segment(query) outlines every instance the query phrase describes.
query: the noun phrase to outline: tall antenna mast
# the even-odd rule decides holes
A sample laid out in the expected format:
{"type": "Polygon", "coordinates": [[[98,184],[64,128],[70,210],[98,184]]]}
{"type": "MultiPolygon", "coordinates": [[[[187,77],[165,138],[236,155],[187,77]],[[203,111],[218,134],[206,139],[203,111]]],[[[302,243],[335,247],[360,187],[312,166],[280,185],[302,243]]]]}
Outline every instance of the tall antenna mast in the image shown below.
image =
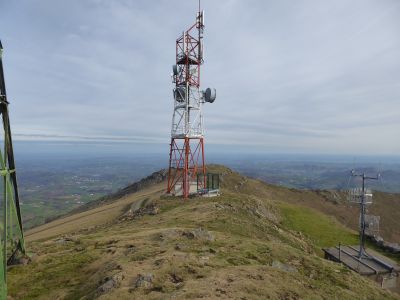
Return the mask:
{"type": "Polygon", "coordinates": [[[378,173],[375,177],[366,176],[366,173],[356,173],[353,169],[350,176],[354,177],[358,177],[362,179],[362,184],[361,188],[356,188],[350,191],[350,201],[360,204],[360,220],[359,231],[360,245],[359,249],[358,258],[360,259],[364,257],[368,257],[365,250],[365,231],[367,226],[366,217],[366,206],[372,203],[372,194],[371,190],[365,188],[365,184],[367,180],[378,180],[380,176],[378,173]]]}
{"type": "Polygon", "coordinates": [[[0,249],[0,254],[1,258],[0,265],[0,299],[7,299],[7,265],[15,263],[17,256],[25,253],[24,239],[18,192],[16,172],[13,149],[10,124],[9,120],[8,105],[3,68],[2,57],[3,48],[0,40],[0,113],[2,118],[3,128],[3,140],[2,138],[4,154],[0,147],[0,174],[3,178],[2,185],[2,189],[3,193],[0,197],[2,202],[2,226],[0,249]]]}
{"type": "Polygon", "coordinates": [[[190,194],[195,194],[202,193],[206,188],[206,172],[205,163],[203,118],[202,107],[205,102],[213,103],[216,97],[216,90],[208,88],[204,91],[200,91],[200,68],[203,63],[203,45],[204,21],[204,13],[201,9],[199,0],[199,10],[197,14],[196,21],[192,26],[181,34],[176,41],[176,63],[173,67],[172,80],[174,84],[173,94],[174,98],[174,108],[172,121],[167,193],[188,198],[190,194]]]}

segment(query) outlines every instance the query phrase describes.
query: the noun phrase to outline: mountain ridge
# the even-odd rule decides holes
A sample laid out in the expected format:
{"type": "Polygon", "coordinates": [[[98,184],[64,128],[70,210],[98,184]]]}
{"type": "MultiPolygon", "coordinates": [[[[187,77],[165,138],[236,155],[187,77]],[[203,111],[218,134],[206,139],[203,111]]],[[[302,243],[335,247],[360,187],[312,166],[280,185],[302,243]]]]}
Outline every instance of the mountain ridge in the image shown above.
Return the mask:
{"type": "MultiPolygon", "coordinates": [[[[374,283],[337,264],[324,260],[321,256],[321,247],[339,243],[357,243],[357,234],[335,220],[313,209],[282,201],[285,190],[239,174],[225,167],[213,165],[208,170],[221,174],[222,196],[213,198],[194,197],[188,200],[164,196],[165,182],[154,183],[136,191],[90,209],[66,216],[26,232],[28,248],[33,252],[33,262],[27,266],[17,266],[10,270],[9,289],[13,299],[185,299],[189,298],[256,299],[296,299],[303,298],[312,299],[331,298],[350,299],[400,299],[398,295],[382,290],[374,283]]],[[[289,198],[298,194],[304,196],[301,192],[293,191],[289,198]]]]}

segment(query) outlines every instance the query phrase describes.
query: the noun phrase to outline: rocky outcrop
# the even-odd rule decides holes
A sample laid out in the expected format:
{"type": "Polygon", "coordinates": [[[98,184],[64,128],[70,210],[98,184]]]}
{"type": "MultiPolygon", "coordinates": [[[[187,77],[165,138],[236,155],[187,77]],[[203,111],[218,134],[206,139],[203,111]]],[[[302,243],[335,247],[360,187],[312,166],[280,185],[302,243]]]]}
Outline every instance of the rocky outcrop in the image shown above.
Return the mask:
{"type": "Polygon", "coordinates": [[[102,280],[101,284],[98,289],[98,292],[101,293],[107,293],[111,291],[113,289],[117,288],[121,285],[121,281],[124,279],[124,275],[120,272],[115,274],[110,277],[107,277],[102,280]]]}
{"type": "Polygon", "coordinates": [[[133,220],[133,219],[146,215],[155,215],[159,213],[159,207],[154,204],[153,201],[148,198],[141,200],[132,203],[130,207],[120,218],[121,221],[133,220]]]}
{"type": "Polygon", "coordinates": [[[108,201],[118,199],[122,197],[136,192],[152,185],[160,183],[166,179],[167,177],[167,170],[164,169],[153,173],[149,176],[144,178],[139,181],[132,184],[124,188],[113,194],[100,198],[98,201],[108,201]]]}
{"type": "Polygon", "coordinates": [[[148,288],[152,286],[152,284],[154,276],[151,274],[139,274],[135,282],[135,286],[136,288],[143,287],[148,288]]]}
{"type": "Polygon", "coordinates": [[[393,243],[385,241],[384,240],[381,236],[377,235],[373,236],[368,236],[369,239],[375,244],[382,249],[388,252],[395,254],[399,254],[400,252],[400,245],[397,243],[393,243]]]}

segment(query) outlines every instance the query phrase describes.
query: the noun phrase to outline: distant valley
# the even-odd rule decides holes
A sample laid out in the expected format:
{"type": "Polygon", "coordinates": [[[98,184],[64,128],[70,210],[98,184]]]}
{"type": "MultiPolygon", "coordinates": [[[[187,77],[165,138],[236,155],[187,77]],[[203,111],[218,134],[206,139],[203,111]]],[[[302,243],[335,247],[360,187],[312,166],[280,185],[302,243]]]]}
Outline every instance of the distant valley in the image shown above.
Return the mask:
{"type": "MultiPolygon", "coordinates": [[[[25,228],[30,228],[44,223],[59,215],[67,212],[84,204],[114,192],[150,174],[167,166],[167,161],[164,155],[158,154],[149,155],[141,154],[116,154],[100,153],[96,155],[85,153],[62,153],[58,155],[45,155],[36,153],[24,153],[17,155],[17,168],[22,204],[22,210],[25,228]]],[[[210,162],[220,162],[247,176],[259,179],[271,184],[300,189],[346,189],[350,187],[349,180],[349,173],[353,166],[370,173],[380,172],[383,179],[371,186],[375,189],[393,193],[400,193],[400,164],[397,160],[392,163],[385,162],[381,164],[373,163],[366,161],[355,165],[350,161],[344,162],[327,157],[322,157],[313,161],[310,157],[254,155],[210,155],[210,162]]]]}

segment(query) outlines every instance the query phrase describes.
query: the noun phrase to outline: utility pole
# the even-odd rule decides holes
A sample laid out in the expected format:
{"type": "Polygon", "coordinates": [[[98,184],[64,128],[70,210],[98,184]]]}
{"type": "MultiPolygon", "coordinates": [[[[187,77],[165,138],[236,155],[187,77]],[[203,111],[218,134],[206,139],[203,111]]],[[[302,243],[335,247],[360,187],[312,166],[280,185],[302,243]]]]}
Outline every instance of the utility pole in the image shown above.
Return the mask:
{"type": "Polygon", "coordinates": [[[372,202],[372,193],[364,187],[367,180],[378,180],[380,176],[379,174],[373,177],[368,176],[364,173],[356,173],[353,169],[350,176],[354,177],[358,177],[362,179],[362,185],[361,189],[354,189],[351,194],[353,201],[360,204],[360,226],[359,230],[360,246],[358,256],[359,259],[368,256],[365,250],[365,234],[366,224],[365,220],[366,210],[366,205],[371,204],[372,202]]]}

